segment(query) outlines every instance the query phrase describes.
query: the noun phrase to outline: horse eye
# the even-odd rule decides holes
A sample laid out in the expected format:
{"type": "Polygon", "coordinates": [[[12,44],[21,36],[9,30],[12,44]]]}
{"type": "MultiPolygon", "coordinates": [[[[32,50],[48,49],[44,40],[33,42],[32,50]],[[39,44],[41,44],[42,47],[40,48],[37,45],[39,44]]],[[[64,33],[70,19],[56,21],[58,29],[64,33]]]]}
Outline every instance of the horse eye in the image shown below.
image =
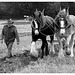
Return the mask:
{"type": "Polygon", "coordinates": [[[33,16],[35,19],[35,14],[33,12],[33,16]]]}
{"type": "Polygon", "coordinates": [[[41,12],[39,15],[40,18],[41,14],[41,12]]]}

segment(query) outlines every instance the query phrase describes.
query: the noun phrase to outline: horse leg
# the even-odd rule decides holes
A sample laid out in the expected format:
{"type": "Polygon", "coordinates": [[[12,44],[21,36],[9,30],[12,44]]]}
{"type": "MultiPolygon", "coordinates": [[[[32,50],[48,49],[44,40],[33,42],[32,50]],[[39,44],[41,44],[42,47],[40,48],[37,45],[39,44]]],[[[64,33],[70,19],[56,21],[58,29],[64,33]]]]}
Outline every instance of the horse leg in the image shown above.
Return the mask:
{"type": "Polygon", "coordinates": [[[74,56],[73,49],[74,44],[74,40],[75,32],[73,35],[72,33],[71,39],[69,43],[69,48],[71,51],[71,55],[69,56],[73,57],[74,56]]]}
{"type": "Polygon", "coordinates": [[[58,56],[59,58],[64,57],[63,50],[63,46],[60,36],[56,35],[57,39],[59,43],[59,52],[58,56]]]}
{"type": "Polygon", "coordinates": [[[35,57],[38,57],[38,53],[36,49],[36,41],[32,41],[31,46],[30,54],[35,57]]]}
{"type": "Polygon", "coordinates": [[[51,40],[50,42],[51,44],[51,51],[54,55],[55,53],[53,41],[54,39],[54,36],[50,36],[51,40]]]}
{"type": "Polygon", "coordinates": [[[72,54],[71,53],[70,47],[72,43],[71,40],[72,42],[71,36],[70,34],[66,39],[66,54],[68,55],[72,54]]]}
{"type": "Polygon", "coordinates": [[[63,46],[63,41],[62,43],[63,40],[59,37],[57,38],[59,42],[59,52],[58,57],[60,58],[64,57],[63,46]]]}
{"type": "Polygon", "coordinates": [[[60,45],[59,50],[58,58],[59,57],[60,58],[64,57],[63,46],[63,44],[60,38],[59,43],[59,47],[60,45]]]}
{"type": "Polygon", "coordinates": [[[41,58],[43,58],[44,54],[44,49],[45,47],[47,51],[48,48],[48,45],[46,40],[46,36],[43,36],[41,49],[42,49],[42,54],[41,58]]]}
{"type": "Polygon", "coordinates": [[[48,45],[47,41],[45,39],[45,49],[46,47],[45,52],[46,57],[49,53],[48,46],[48,45]]]}
{"type": "Polygon", "coordinates": [[[41,58],[43,58],[44,54],[44,50],[45,44],[42,39],[42,47],[41,45],[42,53],[41,58]]]}

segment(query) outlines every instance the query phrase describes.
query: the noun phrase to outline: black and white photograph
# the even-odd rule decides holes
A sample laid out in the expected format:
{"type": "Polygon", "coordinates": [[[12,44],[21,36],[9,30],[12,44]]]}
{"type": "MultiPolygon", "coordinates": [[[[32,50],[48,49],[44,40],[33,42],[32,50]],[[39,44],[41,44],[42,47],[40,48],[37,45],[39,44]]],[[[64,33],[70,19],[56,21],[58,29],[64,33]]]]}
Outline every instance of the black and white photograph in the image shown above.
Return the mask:
{"type": "Polygon", "coordinates": [[[70,2],[63,1],[65,2],[59,1],[40,1],[27,1],[17,1],[2,1],[4,2],[0,2],[0,71],[1,75],[3,73],[75,73],[75,3],[74,1],[70,2]]]}

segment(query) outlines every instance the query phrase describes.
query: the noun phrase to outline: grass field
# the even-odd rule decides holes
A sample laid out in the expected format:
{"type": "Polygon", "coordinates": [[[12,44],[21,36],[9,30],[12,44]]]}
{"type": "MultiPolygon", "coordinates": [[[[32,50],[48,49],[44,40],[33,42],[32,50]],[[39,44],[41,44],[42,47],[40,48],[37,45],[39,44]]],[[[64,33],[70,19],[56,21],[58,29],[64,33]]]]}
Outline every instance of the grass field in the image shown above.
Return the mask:
{"type": "MultiPolygon", "coordinates": [[[[38,58],[38,60],[33,59],[29,56],[27,56],[25,55],[25,51],[29,51],[30,50],[31,40],[32,39],[30,33],[31,35],[31,26],[28,22],[27,24],[24,20],[15,20],[15,23],[14,24],[17,28],[20,38],[20,44],[18,45],[16,44],[16,40],[13,46],[12,53],[13,55],[17,55],[15,56],[14,56],[8,60],[1,59],[6,56],[8,51],[7,50],[5,43],[1,44],[0,42],[0,73],[72,73],[74,72],[75,74],[75,56],[74,58],[68,57],[67,56],[62,58],[63,59],[59,59],[57,56],[53,57],[50,55],[46,57],[45,57],[42,59],[38,58]]],[[[0,22],[0,33],[1,35],[1,31],[3,27],[6,23],[6,21],[2,20],[0,22]]],[[[37,50],[40,50],[41,45],[41,41],[37,41],[37,50]]]]}

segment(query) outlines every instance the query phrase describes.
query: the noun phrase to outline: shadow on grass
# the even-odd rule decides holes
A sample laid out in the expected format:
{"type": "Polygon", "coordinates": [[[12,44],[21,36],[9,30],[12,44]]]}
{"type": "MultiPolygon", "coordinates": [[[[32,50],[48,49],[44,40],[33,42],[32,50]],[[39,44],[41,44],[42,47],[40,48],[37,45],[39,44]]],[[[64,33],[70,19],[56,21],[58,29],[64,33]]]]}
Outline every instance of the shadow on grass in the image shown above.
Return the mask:
{"type": "Polygon", "coordinates": [[[26,51],[22,54],[17,54],[11,57],[12,58],[7,58],[5,57],[1,59],[0,60],[0,73],[9,73],[13,72],[17,69],[23,68],[25,66],[29,65],[31,61],[36,61],[38,59],[36,58],[32,58],[29,53],[29,50],[24,50],[26,51]]]}
{"type": "MultiPolygon", "coordinates": [[[[20,69],[25,67],[26,66],[27,67],[29,65],[33,65],[31,66],[36,65],[35,62],[36,61],[37,61],[37,58],[32,58],[30,55],[30,54],[29,50],[23,50],[25,51],[21,54],[17,54],[12,57],[8,59],[5,58],[7,57],[0,59],[0,73],[14,73],[17,69],[20,70],[20,69]],[[33,63],[32,64],[32,62],[33,62],[33,63]]],[[[60,67],[62,64],[62,66],[65,65],[73,65],[74,64],[75,66],[75,57],[73,58],[69,57],[65,57],[60,59],[59,58],[55,56],[56,57],[51,57],[51,55],[47,56],[49,57],[43,59],[42,62],[43,62],[47,63],[48,61],[50,66],[51,63],[56,64],[56,66],[60,67]]],[[[36,49],[39,51],[39,58],[41,55],[41,49],[40,48],[36,49]]],[[[38,59],[38,62],[40,62],[42,61],[39,61],[38,59]]],[[[57,50],[57,52],[58,52],[58,51],[57,50]]]]}

